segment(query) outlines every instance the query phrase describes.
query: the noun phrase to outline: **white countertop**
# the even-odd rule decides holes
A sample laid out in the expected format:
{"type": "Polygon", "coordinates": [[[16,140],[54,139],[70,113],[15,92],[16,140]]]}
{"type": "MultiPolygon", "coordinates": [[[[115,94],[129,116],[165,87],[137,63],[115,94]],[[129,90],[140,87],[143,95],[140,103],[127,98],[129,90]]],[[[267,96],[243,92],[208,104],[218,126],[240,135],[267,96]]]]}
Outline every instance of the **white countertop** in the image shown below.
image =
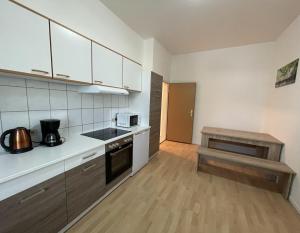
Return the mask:
{"type": "Polygon", "coordinates": [[[35,148],[31,151],[22,154],[18,154],[14,155],[6,152],[0,152],[0,184],[19,177],[38,170],[51,165],[65,160],[72,157],[101,147],[111,142],[122,138],[139,132],[151,128],[148,126],[136,126],[138,127],[127,128],[129,129],[121,128],[120,129],[131,131],[130,133],[108,140],[104,141],[87,137],[80,135],[72,135],[66,139],[66,142],[61,145],[56,147],[52,147],[40,146],[35,148]]]}

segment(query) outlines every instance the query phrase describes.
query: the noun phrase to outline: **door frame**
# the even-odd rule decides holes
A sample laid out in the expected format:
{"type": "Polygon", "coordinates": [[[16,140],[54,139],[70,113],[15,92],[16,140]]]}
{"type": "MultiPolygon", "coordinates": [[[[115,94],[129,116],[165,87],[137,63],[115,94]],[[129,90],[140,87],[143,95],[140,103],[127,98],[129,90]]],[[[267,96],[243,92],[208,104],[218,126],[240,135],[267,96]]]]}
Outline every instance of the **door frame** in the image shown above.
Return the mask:
{"type": "MultiPolygon", "coordinates": [[[[163,79],[163,84],[161,85],[167,84],[167,92],[168,90],[166,104],[167,105],[166,110],[166,114],[165,127],[164,125],[165,129],[165,132],[166,136],[164,140],[159,142],[161,143],[159,144],[161,144],[165,141],[167,140],[167,133],[168,117],[168,112],[169,96],[169,88],[170,82],[164,81],[163,79]]],[[[161,124],[160,134],[160,138],[161,136],[163,125],[161,124]]],[[[162,115],[163,111],[161,111],[161,122],[162,124],[162,115]]],[[[163,100],[161,103],[162,107],[163,106],[163,100]]],[[[162,98],[163,96],[163,91],[162,93],[162,98]]],[[[162,109],[164,108],[160,108],[162,109]]]]}

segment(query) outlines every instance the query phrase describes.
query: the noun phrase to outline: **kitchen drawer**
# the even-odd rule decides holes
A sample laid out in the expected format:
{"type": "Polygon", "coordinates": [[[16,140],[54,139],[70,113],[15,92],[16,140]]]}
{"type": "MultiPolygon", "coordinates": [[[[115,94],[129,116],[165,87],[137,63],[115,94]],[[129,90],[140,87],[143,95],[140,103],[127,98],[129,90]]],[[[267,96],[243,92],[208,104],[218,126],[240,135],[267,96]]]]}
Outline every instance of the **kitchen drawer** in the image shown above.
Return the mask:
{"type": "Polygon", "coordinates": [[[75,156],[69,159],[65,160],[65,171],[66,171],[70,170],[87,162],[105,154],[105,146],[104,146],[97,149],[89,151],[85,153],[81,154],[77,156],[75,156]]]}
{"type": "Polygon", "coordinates": [[[0,202],[0,232],[3,233],[12,232],[16,233],[20,232],[25,233],[55,233],[62,229],[67,223],[66,201],[65,182],[65,175],[61,174],[53,178],[13,196],[0,202]]]}
{"type": "Polygon", "coordinates": [[[67,203],[68,221],[70,222],[74,219],[95,202],[104,194],[105,190],[106,175],[105,174],[105,155],[97,158],[83,164],[66,172],[66,183],[67,199],[67,203]]]}
{"type": "Polygon", "coordinates": [[[57,163],[27,174],[21,176],[17,178],[4,182],[0,184],[0,201],[8,198],[14,195],[32,187],[52,178],[60,174],[64,173],[64,161],[57,163]]]}

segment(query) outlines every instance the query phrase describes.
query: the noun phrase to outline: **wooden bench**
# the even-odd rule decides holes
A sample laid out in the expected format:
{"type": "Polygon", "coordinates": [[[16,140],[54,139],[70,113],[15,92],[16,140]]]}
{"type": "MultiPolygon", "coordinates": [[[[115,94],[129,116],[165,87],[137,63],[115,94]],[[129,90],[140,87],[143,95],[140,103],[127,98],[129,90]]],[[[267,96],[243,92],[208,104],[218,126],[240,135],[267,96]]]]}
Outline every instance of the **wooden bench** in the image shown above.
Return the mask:
{"type": "Polygon", "coordinates": [[[197,170],[231,179],[258,187],[281,193],[284,197],[288,200],[295,172],[284,163],[275,161],[257,158],[235,153],[227,152],[200,146],[198,152],[198,163],[197,170]]]}
{"type": "Polygon", "coordinates": [[[220,128],[208,127],[204,127],[202,130],[202,137],[201,146],[216,149],[227,151],[235,153],[242,153],[254,156],[255,157],[267,159],[269,160],[280,161],[280,157],[281,153],[284,143],[269,134],[252,132],[236,130],[220,128]]]}

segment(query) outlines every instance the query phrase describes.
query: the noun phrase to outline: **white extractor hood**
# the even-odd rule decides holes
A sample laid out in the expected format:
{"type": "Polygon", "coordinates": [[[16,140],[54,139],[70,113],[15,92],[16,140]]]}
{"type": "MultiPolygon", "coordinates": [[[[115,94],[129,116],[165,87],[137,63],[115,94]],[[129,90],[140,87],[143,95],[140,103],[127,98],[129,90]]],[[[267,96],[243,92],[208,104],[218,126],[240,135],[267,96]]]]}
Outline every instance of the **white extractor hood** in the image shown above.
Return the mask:
{"type": "Polygon", "coordinates": [[[79,92],[81,93],[94,94],[108,94],[125,95],[129,95],[129,92],[127,90],[118,88],[103,86],[95,85],[92,85],[88,86],[83,86],[79,88],[79,92]]]}

